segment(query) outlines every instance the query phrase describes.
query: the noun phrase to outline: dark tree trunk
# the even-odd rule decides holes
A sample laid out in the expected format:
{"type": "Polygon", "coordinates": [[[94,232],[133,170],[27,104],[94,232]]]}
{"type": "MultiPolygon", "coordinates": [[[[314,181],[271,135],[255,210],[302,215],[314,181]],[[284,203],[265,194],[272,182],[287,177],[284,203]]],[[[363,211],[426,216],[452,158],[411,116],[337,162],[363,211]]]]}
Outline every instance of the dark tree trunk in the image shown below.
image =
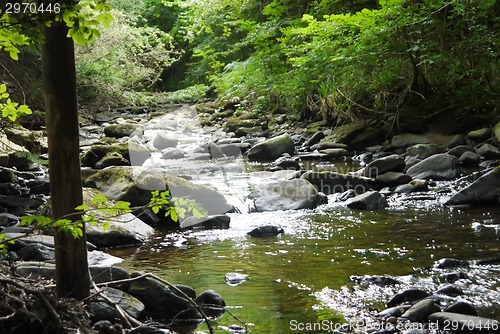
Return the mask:
{"type": "MultiPolygon", "coordinates": [[[[79,155],[79,128],[77,106],[74,48],[73,40],[67,37],[68,29],[65,25],[58,22],[52,22],[52,26],[44,28],[45,42],[42,48],[43,77],[44,95],[49,152],[49,169],[52,212],[52,218],[57,219],[74,213],[77,206],[82,204],[82,186],[79,155]]],[[[56,255],[56,280],[59,297],[70,297],[82,299],[88,296],[90,283],[88,267],[85,230],[83,227],[83,237],[76,239],[69,233],[62,231],[56,231],[55,235],[56,255]]],[[[77,221],[79,216],[75,215],[69,218],[77,221]]]]}

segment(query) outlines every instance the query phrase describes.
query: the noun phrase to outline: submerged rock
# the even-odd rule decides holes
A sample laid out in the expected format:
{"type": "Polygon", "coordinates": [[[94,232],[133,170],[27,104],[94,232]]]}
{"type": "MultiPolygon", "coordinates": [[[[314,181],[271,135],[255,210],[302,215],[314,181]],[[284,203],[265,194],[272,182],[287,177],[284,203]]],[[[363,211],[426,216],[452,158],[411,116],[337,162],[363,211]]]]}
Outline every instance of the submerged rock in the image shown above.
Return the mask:
{"type": "Polygon", "coordinates": [[[199,228],[208,229],[228,229],[230,222],[231,218],[226,215],[211,215],[213,216],[201,217],[200,218],[194,217],[189,217],[180,223],[180,228],[201,229],[199,228]]]}
{"type": "Polygon", "coordinates": [[[232,272],[225,274],[224,278],[227,284],[233,286],[239,285],[240,284],[247,280],[249,277],[248,275],[236,273],[235,272],[232,272]]]}
{"type": "Polygon", "coordinates": [[[247,233],[247,235],[254,237],[260,237],[275,236],[279,234],[284,233],[284,231],[281,227],[270,225],[264,225],[266,226],[262,226],[258,227],[247,233]]]}

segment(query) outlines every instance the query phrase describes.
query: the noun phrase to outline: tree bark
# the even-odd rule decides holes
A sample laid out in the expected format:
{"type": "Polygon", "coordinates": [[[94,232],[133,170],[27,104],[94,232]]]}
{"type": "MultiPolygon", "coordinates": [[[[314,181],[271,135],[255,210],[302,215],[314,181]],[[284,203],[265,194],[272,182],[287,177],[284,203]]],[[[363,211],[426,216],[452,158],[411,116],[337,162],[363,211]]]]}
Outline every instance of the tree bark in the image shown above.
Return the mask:
{"type": "MultiPolygon", "coordinates": [[[[52,212],[52,218],[56,219],[73,214],[69,219],[76,221],[80,219],[74,212],[76,207],[82,204],[82,186],[79,153],[79,131],[74,50],[73,40],[67,37],[68,29],[64,23],[52,22],[52,26],[44,28],[45,41],[42,47],[42,60],[44,95],[49,152],[49,170],[52,212]]],[[[58,295],[62,297],[70,297],[82,299],[89,295],[90,282],[88,268],[85,228],[83,226],[83,237],[75,239],[71,234],[60,230],[55,232],[56,270],[56,279],[58,295]]]]}

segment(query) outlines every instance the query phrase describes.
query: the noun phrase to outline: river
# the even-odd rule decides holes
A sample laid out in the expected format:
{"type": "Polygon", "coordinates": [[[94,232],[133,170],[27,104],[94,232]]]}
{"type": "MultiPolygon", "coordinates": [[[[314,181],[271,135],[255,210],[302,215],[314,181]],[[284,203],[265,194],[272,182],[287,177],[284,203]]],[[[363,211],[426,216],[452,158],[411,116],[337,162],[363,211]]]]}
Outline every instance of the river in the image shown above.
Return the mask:
{"type": "MultiPolygon", "coordinates": [[[[443,207],[440,202],[450,194],[439,191],[447,186],[441,182],[430,194],[435,199],[411,199],[400,196],[389,199],[389,208],[378,211],[360,211],[348,209],[332,201],[313,210],[283,211],[252,213],[246,211],[245,197],[256,183],[270,181],[273,173],[263,172],[266,165],[247,162],[243,157],[230,160],[193,162],[177,161],[163,166],[178,174],[187,174],[193,177],[193,181],[214,185],[243,213],[231,213],[231,224],[229,230],[179,231],[167,226],[158,230],[148,242],[140,247],[125,248],[110,250],[111,254],[125,258],[121,266],[126,269],[152,272],[171,282],[189,285],[199,293],[211,288],[223,296],[231,314],[245,322],[252,333],[327,333],[336,324],[369,316],[376,309],[381,309],[391,295],[407,287],[416,286],[432,292],[447,284],[440,279],[441,271],[432,268],[433,262],[445,257],[473,260],[498,257],[500,253],[500,208],[458,209],[443,207]],[[356,285],[351,279],[351,275],[390,275],[401,283],[386,287],[356,285]],[[245,234],[255,227],[269,224],[282,226],[285,233],[276,237],[254,238],[245,234]],[[249,275],[248,280],[237,286],[227,285],[223,277],[228,271],[249,275]],[[319,330],[300,331],[308,324],[323,324],[319,330]]],[[[464,291],[463,299],[475,305],[480,315],[500,319],[500,265],[475,265],[463,270],[469,277],[456,282],[464,291]]],[[[176,122],[179,130],[180,146],[186,148],[195,147],[214,134],[186,127],[191,110],[187,110],[183,116],[170,116],[167,120],[176,122]]],[[[213,324],[219,333],[232,324],[242,325],[237,319],[227,314],[213,324]]],[[[354,161],[331,161],[330,168],[349,169],[358,167],[354,161]]],[[[160,123],[169,123],[164,119],[155,121],[144,136],[153,136],[160,123]]],[[[199,331],[207,333],[206,325],[200,325],[199,331]]],[[[316,162],[312,162],[309,167],[314,168],[316,162]]]]}

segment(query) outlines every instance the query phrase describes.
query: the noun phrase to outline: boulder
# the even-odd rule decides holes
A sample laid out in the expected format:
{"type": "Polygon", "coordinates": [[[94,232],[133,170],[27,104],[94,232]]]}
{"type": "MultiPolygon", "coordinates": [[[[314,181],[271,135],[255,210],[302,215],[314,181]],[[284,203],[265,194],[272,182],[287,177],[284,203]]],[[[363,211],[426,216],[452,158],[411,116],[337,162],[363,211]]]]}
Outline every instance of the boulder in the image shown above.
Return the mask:
{"type": "Polygon", "coordinates": [[[481,317],[448,312],[437,312],[429,315],[428,320],[430,322],[434,322],[438,324],[440,328],[447,329],[457,328],[460,329],[460,332],[475,333],[498,333],[500,326],[500,321],[492,319],[481,317]],[[462,328],[464,329],[462,332],[462,328]]]}
{"type": "Polygon", "coordinates": [[[403,303],[412,303],[416,301],[420,300],[429,296],[429,295],[430,294],[423,290],[417,289],[409,289],[401,292],[393,296],[386,304],[387,307],[393,307],[403,303]]]}
{"type": "Polygon", "coordinates": [[[149,203],[151,196],[151,191],[156,190],[162,191],[169,189],[173,198],[189,198],[193,199],[201,206],[207,210],[209,214],[221,214],[232,210],[232,206],[228,204],[224,196],[214,189],[204,185],[195,184],[183,178],[171,175],[166,171],[162,169],[140,167],[136,166],[122,166],[118,167],[110,167],[103,170],[96,171],[85,178],[84,185],[98,189],[102,192],[110,199],[130,202],[132,207],[145,205],[149,203]]]}
{"type": "Polygon", "coordinates": [[[357,133],[351,138],[346,142],[352,150],[363,150],[367,147],[377,145],[383,142],[383,138],[380,134],[380,129],[372,127],[366,127],[362,132],[357,133]]]}
{"type": "Polygon", "coordinates": [[[211,215],[213,216],[201,217],[200,218],[194,217],[189,217],[180,223],[180,228],[193,229],[228,229],[230,222],[231,218],[226,215],[211,215]]]}
{"type": "Polygon", "coordinates": [[[104,129],[104,133],[107,137],[116,138],[120,138],[130,136],[133,134],[143,135],[142,134],[145,128],[141,125],[137,124],[124,123],[122,124],[115,124],[109,125],[104,129]]]}
{"type": "Polygon", "coordinates": [[[419,159],[425,159],[431,156],[439,153],[443,153],[445,152],[445,148],[443,146],[435,144],[417,144],[407,148],[406,152],[408,155],[417,157],[419,159]]]}
{"type": "Polygon", "coordinates": [[[16,226],[19,224],[20,220],[17,216],[9,213],[0,213],[0,227],[3,227],[16,226]]]}
{"type": "Polygon", "coordinates": [[[461,288],[453,284],[451,284],[443,287],[436,291],[435,294],[442,295],[444,295],[452,297],[456,297],[460,296],[464,294],[461,288]]]}
{"type": "Polygon", "coordinates": [[[495,159],[500,158],[500,149],[499,149],[494,146],[490,144],[483,144],[483,145],[479,147],[476,151],[478,154],[488,159],[495,159]]]}
{"type": "Polygon", "coordinates": [[[448,144],[448,148],[452,149],[453,148],[459,146],[465,145],[466,144],[466,140],[465,139],[462,135],[458,134],[454,136],[453,137],[448,144]]]}
{"type": "Polygon", "coordinates": [[[317,132],[313,134],[310,138],[305,141],[303,145],[305,147],[310,147],[318,143],[324,138],[325,138],[325,135],[323,131],[317,131],[317,132]]]}
{"type": "Polygon", "coordinates": [[[276,159],[285,153],[294,154],[295,148],[292,138],[287,134],[283,134],[267,140],[263,142],[257,144],[251,148],[247,153],[248,159],[251,161],[271,161],[276,159]]]}
{"type": "Polygon", "coordinates": [[[127,145],[123,144],[107,145],[109,144],[95,144],[83,154],[81,158],[81,162],[82,166],[91,167],[93,168],[96,164],[98,162],[102,159],[107,155],[113,153],[119,153],[123,157],[129,158],[129,149],[127,145]]]}
{"type": "Polygon", "coordinates": [[[468,166],[472,165],[476,165],[480,162],[481,158],[482,157],[478,154],[474,152],[466,151],[468,152],[464,152],[459,158],[459,162],[463,165],[468,166]]]}
{"type": "Polygon", "coordinates": [[[494,135],[496,139],[497,144],[500,144],[500,120],[494,127],[493,132],[494,130],[494,135]]]}
{"type": "MultiPolygon", "coordinates": [[[[104,287],[100,289],[100,293],[107,297],[107,299],[118,305],[128,314],[136,319],[140,318],[145,308],[144,304],[139,300],[129,294],[117,289],[109,287],[104,287]]],[[[94,323],[100,320],[108,320],[112,321],[117,318],[120,318],[120,315],[114,306],[110,305],[98,294],[97,299],[89,303],[91,311],[91,318],[94,323]]]]}
{"type": "Polygon", "coordinates": [[[225,123],[223,128],[225,132],[234,132],[239,129],[242,128],[257,128],[258,131],[261,131],[260,124],[262,122],[253,115],[248,113],[237,117],[235,116],[230,117],[226,123],[225,123]]]}
{"type": "Polygon", "coordinates": [[[325,194],[342,193],[350,189],[354,189],[358,194],[362,193],[371,188],[366,178],[360,177],[353,175],[342,174],[334,172],[320,172],[308,171],[301,176],[301,178],[306,180],[315,186],[318,191],[325,194]]]}
{"type": "Polygon", "coordinates": [[[355,121],[333,128],[330,134],[329,134],[320,142],[331,142],[348,144],[355,136],[361,133],[366,130],[366,123],[362,120],[355,120],[355,121]]]}
{"type": "Polygon", "coordinates": [[[406,133],[407,134],[400,134],[393,137],[391,141],[391,146],[395,149],[407,149],[407,148],[416,144],[425,144],[430,143],[430,141],[426,136],[406,133]]]}
{"type": "Polygon", "coordinates": [[[17,252],[21,259],[25,261],[55,261],[55,249],[42,244],[36,243],[28,244],[17,252]]]}
{"type": "Polygon", "coordinates": [[[474,148],[470,146],[466,145],[459,145],[450,149],[447,153],[454,156],[459,157],[464,153],[467,152],[475,152],[474,148]]]}
{"type": "Polygon", "coordinates": [[[252,201],[253,205],[251,211],[257,212],[283,210],[311,209],[317,207],[321,202],[321,197],[316,189],[311,183],[304,179],[294,179],[292,180],[282,180],[259,185],[248,195],[248,199],[252,201]]]}
{"type": "MultiPolygon", "coordinates": [[[[126,292],[138,299],[144,304],[146,314],[154,318],[163,319],[167,322],[171,321],[175,318],[180,321],[190,319],[201,319],[201,315],[196,311],[188,300],[179,296],[175,293],[166,285],[152,278],[144,277],[143,278],[137,279],[131,282],[130,286],[126,292]]],[[[136,277],[142,274],[140,273],[132,273],[131,277],[136,277]]]]}
{"type": "Polygon", "coordinates": [[[391,187],[399,185],[406,184],[412,181],[412,177],[408,175],[403,173],[395,172],[390,171],[383,174],[379,175],[375,178],[375,184],[380,188],[387,187],[391,187]]]}
{"type": "Polygon", "coordinates": [[[172,135],[170,135],[164,132],[158,132],[154,138],[152,142],[152,144],[156,149],[161,150],[168,148],[172,148],[177,146],[178,142],[178,139],[172,135]]]}
{"type": "Polygon", "coordinates": [[[126,279],[130,278],[129,273],[125,270],[121,268],[110,266],[102,266],[96,265],[98,266],[91,266],[89,267],[91,278],[97,283],[109,282],[109,281],[126,279]]]}
{"type": "Polygon", "coordinates": [[[457,157],[444,153],[440,154],[436,154],[425,159],[409,168],[406,173],[415,178],[427,179],[442,180],[449,180],[455,178],[459,175],[458,165],[459,161],[457,157]]]}
{"type": "Polygon", "coordinates": [[[348,149],[348,145],[342,143],[332,142],[322,142],[310,148],[313,149],[322,150],[329,149],[342,148],[347,150],[348,149]]]}
{"type": "Polygon", "coordinates": [[[405,163],[404,159],[394,153],[393,155],[386,156],[372,161],[363,169],[362,174],[363,176],[368,177],[375,178],[379,175],[381,175],[387,172],[402,172],[405,167],[405,163]]]}
{"type": "Polygon", "coordinates": [[[471,131],[467,134],[467,137],[472,140],[476,142],[483,142],[491,138],[492,134],[492,129],[488,127],[489,128],[483,128],[471,131]]]}
{"type": "Polygon", "coordinates": [[[433,299],[424,299],[419,301],[413,305],[404,313],[400,316],[409,320],[413,322],[422,321],[426,320],[429,315],[441,311],[440,306],[436,305],[433,299]]]}
{"type": "Polygon", "coordinates": [[[125,166],[130,165],[130,162],[121,155],[120,153],[116,152],[112,152],[108,153],[101,159],[95,164],[95,168],[100,169],[105,168],[111,166],[125,166]]]}
{"type": "Polygon", "coordinates": [[[443,258],[436,261],[433,265],[433,267],[437,269],[446,269],[450,268],[467,267],[469,266],[469,262],[463,260],[451,258],[443,258]]]}
{"type": "Polygon", "coordinates": [[[376,191],[369,191],[354,197],[350,198],[345,202],[346,206],[352,209],[365,210],[378,210],[383,208],[387,206],[387,202],[385,196],[376,191]]]}
{"type": "Polygon", "coordinates": [[[281,170],[300,170],[300,165],[298,161],[289,157],[284,156],[279,158],[275,161],[273,163],[272,171],[281,170]]]}
{"type": "Polygon", "coordinates": [[[500,167],[496,167],[476,180],[471,184],[453,195],[445,202],[445,205],[457,205],[468,204],[472,205],[497,204],[500,198],[500,167]]]}
{"type": "Polygon", "coordinates": [[[161,159],[167,159],[165,160],[174,159],[180,159],[184,158],[185,155],[183,150],[179,148],[167,148],[163,150],[162,153],[161,159]]]}
{"type": "Polygon", "coordinates": [[[348,151],[346,149],[342,148],[332,148],[328,149],[325,149],[319,150],[319,153],[324,154],[327,156],[325,157],[330,159],[332,158],[336,158],[343,157],[349,155],[348,151]]]}
{"type": "Polygon", "coordinates": [[[478,316],[478,314],[475,308],[470,304],[466,302],[462,301],[458,301],[446,307],[443,311],[446,312],[456,313],[474,316],[478,316]]]}
{"type": "Polygon", "coordinates": [[[226,304],[222,296],[213,290],[206,290],[199,295],[194,301],[199,305],[203,312],[208,317],[213,319],[221,316],[225,312],[224,308],[226,304]]]}

